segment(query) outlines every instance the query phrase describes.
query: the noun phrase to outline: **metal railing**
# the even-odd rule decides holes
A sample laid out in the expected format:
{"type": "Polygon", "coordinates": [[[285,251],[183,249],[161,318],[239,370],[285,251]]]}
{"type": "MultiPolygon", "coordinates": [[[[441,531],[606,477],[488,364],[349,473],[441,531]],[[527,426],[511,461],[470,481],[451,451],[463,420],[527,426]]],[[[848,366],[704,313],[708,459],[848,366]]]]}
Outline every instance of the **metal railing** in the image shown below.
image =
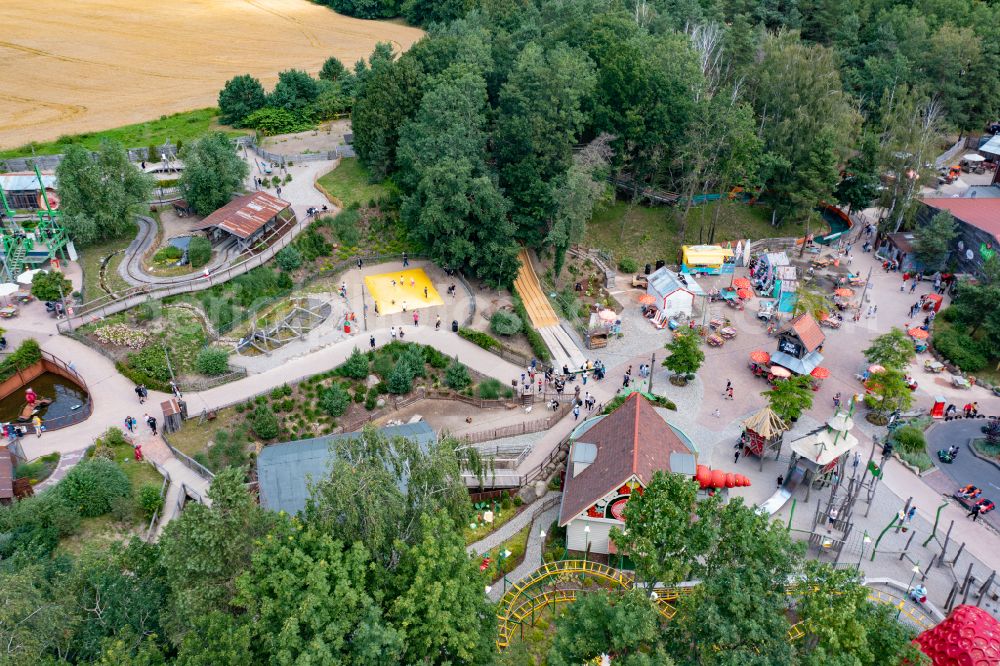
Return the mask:
{"type": "Polygon", "coordinates": [[[549,417],[488,430],[457,436],[462,440],[472,444],[539,432],[546,431],[563,418],[572,409],[568,403],[560,403],[559,408],[549,417]]]}
{"type": "Polygon", "coordinates": [[[180,462],[207,481],[211,482],[215,475],[206,467],[181,451],[172,445],[168,439],[166,433],[162,433],[164,441],[169,449],[180,462]]]}

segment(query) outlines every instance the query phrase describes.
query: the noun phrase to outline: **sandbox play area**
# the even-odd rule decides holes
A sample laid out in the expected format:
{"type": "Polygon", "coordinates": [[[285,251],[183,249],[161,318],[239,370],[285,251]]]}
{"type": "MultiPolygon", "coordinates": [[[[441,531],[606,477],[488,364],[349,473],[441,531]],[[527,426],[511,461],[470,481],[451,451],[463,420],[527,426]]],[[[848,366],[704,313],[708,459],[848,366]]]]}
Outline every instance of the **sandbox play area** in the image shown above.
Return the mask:
{"type": "Polygon", "coordinates": [[[273,86],[279,71],[298,67],[315,75],[327,57],[336,56],[349,68],[359,59],[368,57],[377,42],[391,42],[397,52],[406,50],[424,34],[421,30],[396,23],[353,19],[306,0],[130,0],[126,2],[68,2],[64,0],[3,0],[3,32],[0,42],[0,80],[8,84],[0,111],[0,148],[12,148],[32,141],[144,122],[166,114],[215,106],[219,90],[230,77],[247,72],[259,78],[267,89],[273,86]],[[22,84],[28,71],[30,83],[22,84]]]}
{"type": "Polygon", "coordinates": [[[443,305],[443,301],[423,269],[413,268],[400,271],[364,277],[365,286],[375,302],[379,314],[387,315],[429,307],[443,305]]]}

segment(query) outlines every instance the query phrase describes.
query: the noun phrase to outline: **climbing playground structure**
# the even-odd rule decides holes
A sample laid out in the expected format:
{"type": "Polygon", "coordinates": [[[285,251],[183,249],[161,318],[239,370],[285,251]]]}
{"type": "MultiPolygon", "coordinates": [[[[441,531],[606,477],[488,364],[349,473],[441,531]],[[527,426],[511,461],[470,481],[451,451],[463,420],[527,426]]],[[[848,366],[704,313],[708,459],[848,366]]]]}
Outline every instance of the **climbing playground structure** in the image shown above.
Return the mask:
{"type": "MultiPolygon", "coordinates": [[[[607,588],[623,590],[631,589],[637,585],[631,573],[596,562],[584,560],[561,560],[546,563],[508,589],[498,603],[497,648],[503,650],[509,646],[516,632],[523,634],[525,625],[532,627],[546,607],[575,601],[577,596],[594,590],[607,588]],[[581,581],[586,576],[603,585],[584,588],[581,581]]],[[[900,618],[917,629],[928,630],[936,624],[920,607],[903,598],[875,588],[869,588],[868,600],[874,603],[888,604],[899,610],[900,618]]],[[[693,592],[697,586],[696,581],[672,586],[654,587],[655,601],[661,616],[670,621],[678,613],[677,602],[680,598],[693,592]]],[[[791,626],[787,636],[789,641],[795,641],[807,635],[808,627],[801,622],[791,626]]],[[[788,585],[785,590],[790,597],[808,594],[810,590],[800,585],[788,585]]]]}
{"type": "Polygon", "coordinates": [[[559,368],[566,364],[572,371],[578,369],[587,361],[578,346],[562,327],[556,314],[544,292],[533,267],[527,250],[522,248],[519,254],[520,268],[514,282],[514,287],[524,306],[532,325],[541,335],[552,355],[552,366],[559,368]]]}
{"type": "Polygon", "coordinates": [[[66,251],[69,240],[61,221],[61,213],[58,209],[58,199],[45,184],[41,173],[35,165],[34,173],[38,188],[38,210],[33,214],[12,209],[5,191],[0,187],[0,198],[2,225],[0,229],[0,281],[14,282],[27,265],[39,266],[57,258],[61,253],[64,259],[73,258],[66,251]]]}

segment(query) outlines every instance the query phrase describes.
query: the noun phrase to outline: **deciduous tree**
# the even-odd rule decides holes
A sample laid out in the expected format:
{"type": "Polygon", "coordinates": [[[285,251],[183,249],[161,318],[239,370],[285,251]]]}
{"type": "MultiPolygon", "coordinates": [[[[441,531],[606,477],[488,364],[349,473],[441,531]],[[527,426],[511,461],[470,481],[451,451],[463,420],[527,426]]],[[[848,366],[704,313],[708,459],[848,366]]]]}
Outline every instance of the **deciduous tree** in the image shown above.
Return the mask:
{"type": "Polygon", "coordinates": [[[78,144],[70,145],[56,170],[64,224],[71,238],[82,246],[105,240],[122,237],[134,230],[134,216],[148,210],[147,203],[152,196],[153,177],[142,172],[129,162],[126,151],[120,143],[104,140],[101,144],[95,156],[78,144]]]}
{"type": "Polygon", "coordinates": [[[867,361],[872,364],[878,364],[890,369],[902,370],[910,363],[915,356],[915,348],[912,339],[901,329],[894,327],[887,333],[880,335],[873,339],[871,345],[863,352],[867,361]]]}
{"type": "Polygon", "coordinates": [[[947,211],[940,211],[932,217],[926,225],[918,226],[914,231],[914,248],[917,258],[925,271],[935,271],[943,269],[949,255],[951,242],[958,233],[958,225],[951,213],[947,211]]]}
{"type": "Polygon", "coordinates": [[[704,352],[701,348],[699,336],[693,332],[678,331],[674,335],[673,340],[665,345],[670,354],[661,364],[685,381],[698,370],[705,358],[704,352]]]}
{"type": "Polygon", "coordinates": [[[237,153],[235,147],[223,132],[215,132],[202,137],[187,145],[182,154],[185,165],[179,185],[187,201],[198,214],[207,215],[229,202],[233,194],[244,189],[249,167],[237,153]]]}
{"type": "Polygon", "coordinates": [[[221,122],[239,127],[248,115],[264,107],[268,103],[264,88],[258,79],[247,74],[234,77],[227,82],[217,96],[221,122]]]}

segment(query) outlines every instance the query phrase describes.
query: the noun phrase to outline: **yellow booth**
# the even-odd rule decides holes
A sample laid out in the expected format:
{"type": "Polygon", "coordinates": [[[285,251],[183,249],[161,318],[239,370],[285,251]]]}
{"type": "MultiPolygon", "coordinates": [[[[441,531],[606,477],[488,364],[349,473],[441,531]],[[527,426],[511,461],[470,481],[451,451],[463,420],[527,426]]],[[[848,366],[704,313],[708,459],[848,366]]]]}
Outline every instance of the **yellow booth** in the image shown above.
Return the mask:
{"type": "Polygon", "coordinates": [[[682,257],[681,272],[697,274],[726,274],[733,273],[735,264],[734,253],[732,249],[714,245],[694,245],[690,246],[684,245],[682,249],[682,257]]]}

